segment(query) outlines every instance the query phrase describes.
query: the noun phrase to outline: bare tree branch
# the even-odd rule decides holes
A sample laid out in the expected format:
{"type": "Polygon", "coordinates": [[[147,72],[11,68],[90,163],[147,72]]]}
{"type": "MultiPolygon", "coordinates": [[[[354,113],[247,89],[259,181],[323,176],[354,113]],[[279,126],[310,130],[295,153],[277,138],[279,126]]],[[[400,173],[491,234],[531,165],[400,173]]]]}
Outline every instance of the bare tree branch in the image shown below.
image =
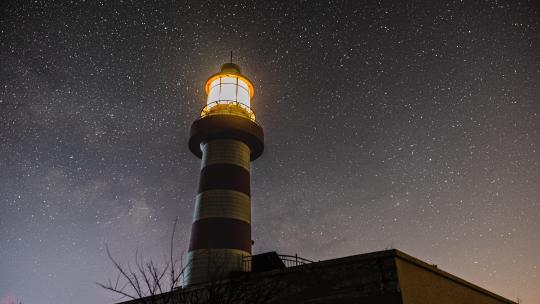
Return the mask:
{"type": "Polygon", "coordinates": [[[174,240],[178,219],[175,219],[170,240],[169,255],[166,262],[161,265],[152,260],[146,260],[141,252],[136,248],[135,253],[135,265],[133,269],[128,261],[123,267],[112,255],[107,245],[106,248],[107,254],[117,272],[117,276],[114,282],[109,279],[107,284],[97,283],[97,285],[118,295],[123,299],[128,299],[143,304],[255,304],[266,304],[279,295],[287,287],[279,280],[273,279],[255,279],[251,273],[240,273],[230,274],[223,266],[224,257],[213,255],[213,259],[209,261],[215,271],[205,284],[196,287],[182,288],[188,264],[184,264],[181,253],[177,258],[174,244],[174,240]]]}

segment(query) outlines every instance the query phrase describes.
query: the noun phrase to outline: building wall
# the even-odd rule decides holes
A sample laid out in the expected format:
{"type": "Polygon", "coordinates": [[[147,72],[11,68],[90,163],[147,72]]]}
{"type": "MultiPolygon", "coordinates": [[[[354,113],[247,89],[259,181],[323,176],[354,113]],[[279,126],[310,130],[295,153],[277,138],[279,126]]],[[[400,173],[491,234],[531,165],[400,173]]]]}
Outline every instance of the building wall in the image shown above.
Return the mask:
{"type": "Polygon", "coordinates": [[[515,302],[510,301],[465,281],[442,271],[435,267],[413,258],[404,256],[401,252],[396,258],[396,263],[402,296],[403,304],[431,304],[435,303],[440,304],[510,304],[515,302]]]}
{"type": "Polygon", "coordinates": [[[277,300],[271,301],[272,304],[298,303],[323,304],[341,303],[346,304],[352,303],[359,304],[401,304],[401,297],[398,286],[396,267],[392,255],[374,257],[367,255],[363,257],[358,256],[319,262],[298,267],[289,268],[278,272],[271,278],[281,283],[285,286],[277,300]]]}

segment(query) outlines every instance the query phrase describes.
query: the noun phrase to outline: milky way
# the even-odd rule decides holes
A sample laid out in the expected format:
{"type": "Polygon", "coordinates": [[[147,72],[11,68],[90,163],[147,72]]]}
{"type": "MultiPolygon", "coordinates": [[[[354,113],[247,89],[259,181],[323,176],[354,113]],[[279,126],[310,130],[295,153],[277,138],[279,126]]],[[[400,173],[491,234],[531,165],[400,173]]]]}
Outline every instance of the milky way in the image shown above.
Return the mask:
{"type": "Polygon", "coordinates": [[[337,1],[184,2],[178,1],[2,1],[0,20],[0,304],[18,297],[26,303],[110,303],[118,298],[94,285],[115,275],[104,249],[107,243],[116,259],[129,261],[137,248],[150,258],[160,261],[166,254],[173,221],[179,217],[177,249],[186,251],[200,164],[187,148],[188,128],[205,104],[204,83],[234,51],[234,60],[256,86],[252,105],[266,134],[266,153],[253,164],[252,180],[254,252],[273,250],[316,260],[329,259],[394,247],[508,298],[529,303],[540,302],[540,84],[540,11],[537,3],[522,1],[381,2],[368,4],[337,1]]]}

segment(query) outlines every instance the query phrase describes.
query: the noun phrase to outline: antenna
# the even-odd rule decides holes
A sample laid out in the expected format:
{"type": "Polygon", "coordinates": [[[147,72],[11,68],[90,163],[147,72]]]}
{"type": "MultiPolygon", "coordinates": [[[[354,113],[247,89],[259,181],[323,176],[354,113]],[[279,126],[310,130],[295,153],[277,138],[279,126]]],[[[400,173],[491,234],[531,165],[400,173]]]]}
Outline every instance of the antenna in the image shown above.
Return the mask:
{"type": "Polygon", "coordinates": [[[231,49],[230,56],[230,63],[234,62],[233,61],[233,52],[231,49]]]}

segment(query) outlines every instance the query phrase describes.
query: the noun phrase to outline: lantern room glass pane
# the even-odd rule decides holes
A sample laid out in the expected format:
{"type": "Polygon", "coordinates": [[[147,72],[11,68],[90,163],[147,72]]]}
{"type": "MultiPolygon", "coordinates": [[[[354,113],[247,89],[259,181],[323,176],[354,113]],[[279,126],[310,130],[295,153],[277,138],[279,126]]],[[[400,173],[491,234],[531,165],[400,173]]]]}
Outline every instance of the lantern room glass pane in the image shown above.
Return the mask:
{"type": "Polygon", "coordinates": [[[222,83],[221,86],[221,90],[219,100],[230,101],[236,101],[236,88],[237,88],[236,84],[228,83],[222,83]]]}
{"type": "Polygon", "coordinates": [[[216,79],[213,81],[212,82],[210,85],[211,88],[216,86],[220,84],[220,78],[219,78],[217,79],[216,79]]]}
{"type": "Polygon", "coordinates": [[[221,77],[211,82],[208,94],[207,100],[207,104],[215,102],[225,103],[228,102],[238,102],[250,107],[250,102],[249,87],[246,82],[241,80],[236,77],[221,77]]]}
{"type": "Polygon", "coordinates": [[[247,83],[246,83],[243,81],[239,79],[238,80],[238,85],[243,88],[247,90],[249,90],[247,83]]]}
{"type": "Polygon", "coordinates": [[[250,107],[250,100],[248,90],[240,87],[238,89],[237,101],[249,107],[250,107]]]}
{"type": "Polygon", "coordinates": [[[236,84],[237,80],[237,78],[235,77],[222,77],[221,79],[221,83],[224,84],[236,84]]]}
{"type": "Polygon", "coordinates": [[[207,103],[208,104],[215,101],[219,100],[219,93],[220,89],[219,82],[219,78],[218,80],[218,85],[211,87],[208,94],[207,103]]]}

